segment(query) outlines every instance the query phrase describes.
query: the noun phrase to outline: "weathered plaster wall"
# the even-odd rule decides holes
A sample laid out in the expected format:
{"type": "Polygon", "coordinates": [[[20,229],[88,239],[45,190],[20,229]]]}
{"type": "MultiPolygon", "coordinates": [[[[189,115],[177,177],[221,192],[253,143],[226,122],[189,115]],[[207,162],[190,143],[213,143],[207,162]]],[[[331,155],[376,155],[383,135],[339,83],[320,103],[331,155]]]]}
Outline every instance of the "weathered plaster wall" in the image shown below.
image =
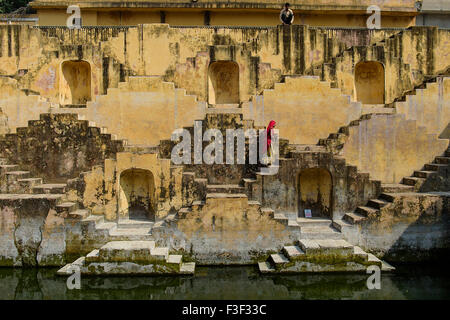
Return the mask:
{"type": "Polygon", "coordinates": [[[381,186],[380,181],[370,180],[368,174],[358,172],[356,167],[346,165],[343,159],[335,158],[330,153],[310,152],[299,152],[294,155],[293,159],[281,159],[279,171],[276,175],[270,176],[258,176],[257,187],[253,192],[254,199],[266,206],[272,208],[277,212],[281,212],[293,217],[300,216],[304,217],[304,212],[298,212],[303,208],[299,206],[301,200],[300,179],[300,173],[305,170],[313,168],[319,168],[330,173],[332,186],[327,188],[331,188],[331,195],[329,216],[335,219],[340,219],[347,212],[353,211],[358,206],[365,205],[369,199],[378,197],[381,191],[381,186]]]}
{"type": "Polygon", "coordinates": [[[267,126],[270,120],[275,120],[280,131],[280,136],[295,144],[317,144],[320,138],[327,138],[331,132],[336,132],[340,127],[361,116],[361,104],[351,102],[349,97],[342,94],[340,89],[330,88],[330,84],[313,77],[300,77],[298,78],[286,78],[285,83],[276,84],[274,90],[264,90],[263,96],[254,96],[252,101],[243,105],[245,119],[254,119],[256,126],[267,126]]]}
{"type": "Polygon", "coordinates": [[[448,251],[450,244],[448,233],[450,223],[449,192],[433,194],[398,194],[392,203],[382,209],[380,215],[364,221],[364,223],[355,227],[344,228],[343,232],[350,242],[383,258],[395,262],[415,262],[430,259],[439,259],[439,255],[448,251]]]}
{"type": "MultiPolygon", "coordinates": [[[[152,205],[156,219],[163,218],[172,211],[181,208],[182,167],[171,167],[170,160],[158,158],[157,154],[144,154],[140,155],[124,152],[126,153],[118,153],[116,160],[108,160],[105,162],[104,177],[104,193],[102,197],[105,218],[108,220],[114,220],[126,217],[126,212],[120,212],[121,216],[117,217],[117,208],[121,201],[120,182],[120,177],[123,172],[130,169],[134,169],[147,170],[151,172],[154,178],[154,202],[152,205]]],[[[99,180],[93,180],[94,186],[99,183],[99,180]]],[[[90,187],[87,184],[86,189],[90,187]]]]}
{"type": "Polygon", "coordinates": [[[66,247],[65,244],[65,237],[64,218],[59,215],[55,210],[55,204],[61,195],[1,195],[0,198],[1,217],[0,222],[1,237],[2,239],[0,247],[0,266],[34,266],[41,265],[58,266],[65,263],[64,255],[66,247]]]}
{"type": "Polygon", "coordinates": [[[348,163],[356,166],[363,172],[369,172],[372,179],[380,180],[385,183],[400,183],[403,177],[412,175],[413,171],[422,169],[423,165],[433,161],[436,156],[444,153],[448,146],[448,139],[438,139],[436,134],[427,134],[426,129],[417,125],[414,120],[405,120],[404,115],[373,115],[370,119],[361,121],[359,126],[353,126],[349,127],[349,136],[342,150],[342,155],[348,163]]]}
{"type": "Polygon", "coordinates": [[[309,169],[301,170],[298,177],[299,185],[298,189],[299,194],[298,197],[300,201],[298,213],[301,217],[305,217],[304,210],[309,208],[314,217],[322,216],[320,217],[332,218],[332,211],[331,213],[332,205],[332,178],[330,174],[326,169],[309,169]]]}
{"type": "Polygon", "coordinates": [[[397,102],[395,105],[397,113],[404,114],[407,120],[415,120],[418,125],[425,127],[427,133],[433,133],[438,135],[442,138],[450,138],[450,135],[444,131],[448,127],[450,120],[450,77],[439,77],[436,82],[428,83],[426,85],[426,89],[416,89],[415,94],[406,96],[406,101],[402,102],[397,102]]]}
{"type": "Polygon", "coordinates": [[[3,155],[12,163],[19,163],[23,169],[29,170],[33,174],[53,182],[64,182],[69,178],[73,178],[81,172],[89,170],[92,166],[103,163],[104,159],[111,157],[123,149],[122,141],[111,140],[111,136],[101,133],[98,127],[89,127],[88,121],[78,119],[77,114],[41,114],[40,120],[31,120],[28,127],[19,128],[16,134],[9,134],[0,141],[3,155]]]}
{"type": "Polygon", "coordinates": [[[273,219],[267,212],[263,212],[259,209],[259,205],[249,203],[247,197],[238,194],[235,198],[225,197],[207,198],[204,206],[196,207],[191,211],[187,212],[173,225],[154,232],[160,242],[169,244],[176,250],[185,250],[198,264],[235,264],[254,263],[270,252],[277,252],[284,244],[293,242],[298,234],[291,232],[282,224],[273,219]]]}
{"type": "Polygon", "coordinates": [[[108,128],[108,132],[115,134],[120,138],[128,140],[129,144],[157,146],[162,139],[169,139],[175,129],[192,126],[195,120],[202,119],[205,113],[205,103],[198,102],[195,96],[187,95],[185,90],[175,88],[173,84],[165,82],[159,77],[130,77],[128,82],[120,83],[118,88],[110,88],[107,95],[100,95],[94,102],[88,102],[86,108],[59,109],[64,112],[76,112],[100,126],[108,128]]]}

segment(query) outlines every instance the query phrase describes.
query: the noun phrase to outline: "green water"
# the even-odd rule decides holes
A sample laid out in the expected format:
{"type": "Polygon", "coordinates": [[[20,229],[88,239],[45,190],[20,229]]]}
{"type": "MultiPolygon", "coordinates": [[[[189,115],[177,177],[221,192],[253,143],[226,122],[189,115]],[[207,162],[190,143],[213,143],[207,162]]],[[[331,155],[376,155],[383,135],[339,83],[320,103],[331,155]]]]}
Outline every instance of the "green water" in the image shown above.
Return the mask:
{"type": "Polygon", "coordinates": [[[395,274],[382,274],[380,290],[368,290],[366,286],[367,274],[311,274],[280,276],[261,276],[254,267],[243,267],[197,268],[195,277],[81,277],[81,290],[69,290],[66,286],[66,279],[55,275],[55,269],[22,269],[0,268],[0,299],[227,299],[387,299],[450,299],[450,275],[443,269],[407,266],[399,267],[395,274]]]}

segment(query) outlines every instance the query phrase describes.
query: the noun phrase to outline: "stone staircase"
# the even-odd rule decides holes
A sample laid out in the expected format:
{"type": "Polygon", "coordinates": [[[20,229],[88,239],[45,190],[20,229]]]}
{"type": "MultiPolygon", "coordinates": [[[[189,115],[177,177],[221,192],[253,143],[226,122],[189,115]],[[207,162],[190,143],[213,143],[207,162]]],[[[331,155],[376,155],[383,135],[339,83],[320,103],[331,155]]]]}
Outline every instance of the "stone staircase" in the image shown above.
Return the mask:
{"type": "Polygon", "coordinates": [[[71,275],[74,268],[78,267],[82,274],[93,275],[118,275],[122,274],[133,275],[179,275],[194,274],[195,270],[195,262],[183,262],[183,256],[178,254],[171,254],[169,248],[165,247],[157,247],[154,241],[112,241],[107,243],[98,249],[92,251],[84,257],[82,257],[58,270],[57,274],[62,275],[71,275]]]}
{"type": "MultiPolygon", "coordinates": [[[[43,113],[38,120],[29,120],[27,127],[18,127],[15,133],[10,133],[0,137],[0,145],[4,157],[12,161],[16,161],[28,170],[46,177],[51,180],[65,180],[64,175],[68,178],[73,174],[78,172],[83,168],[73,166],[71,171],[65,170],[64,174],[50,170],[45,170],[46,166],[54,169],[56,160],[61,161],[62,145],[80,148],[84,144],[89,145],[90,160],[85,159],[84,167],[90,167],[102,162],[104,158],[114,157],[116,153],[123,149],[127,142],[122,140],[118,140],[115,135],[107,133],[106,128],[98,128],[94,122],[86,121],[75,113],[43,113]],[[41,146],[37,147],[36,141],[40,141],[41,146]]],[[[14,172],[9,174],[11,182],[17,180],[30,178],[28,172],[18,172],[12,167],[5,167],[4,170],[14,172]]],[[[27,184],[37,188],[42,181],[34,179],[20,181],[21,184],[17,183],[8,184],[12,190],[27,184]]],[[[63,187],[56,185],[44,185],[41,191],[49,192],[53,189],[63,187]]]]}
{"type": "Polygon", "coordinates": [[[393,271],[395,268],[377,258],[373,255],[362,250],[360,247],[354,246],[342,239],[330,239],[326,238],[316,239],[308,239],[300,238],[292,245],[284,246],[282,252],[271,254],[267,260],[258,263],[259,271],[264,274],[267,273],[293,273],[316,272],[365,272],[367,268],[372,265],[378,266],[383,271],[393,271]]]}
{"type": "Polygon", "coordinates": [[[407,177],[403,178],[402,183],[396,184],[381,184],[381,193],[379,197],[375,199],[371,199],[365,206],[358,206],[354,212],[346,213],[341,220],[337,220],[333,221],[333,225],[336,229],[341,230],[345,227],[352,225],[358,224],[369,218],[370,219],[376,218],[380,214],[380,210],[394,201],[397,195],[413,194],[421,189],[428,179],[432,179],[442,174],[444,182],[447,181],[447,189],[433,190],[434,191],[450,191],[450,186],[448,185],[450,166],[450,146],[443,156],[436,157],[433,163],[425,164],[424,170],[414,171],[413,177],[407,177]]]}

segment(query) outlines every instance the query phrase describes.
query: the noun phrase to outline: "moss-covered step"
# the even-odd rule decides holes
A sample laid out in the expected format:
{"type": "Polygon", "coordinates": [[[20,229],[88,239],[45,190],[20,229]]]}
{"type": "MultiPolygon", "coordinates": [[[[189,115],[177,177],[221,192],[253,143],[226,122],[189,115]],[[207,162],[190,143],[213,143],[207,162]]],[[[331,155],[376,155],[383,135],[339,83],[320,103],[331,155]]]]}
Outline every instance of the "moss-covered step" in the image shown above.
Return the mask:
{"type": "Polygon", "coordinates": [[[281,253],[273,254],[265,261],[257,263],[261,273],[292,273],[315,272],[365,272],[368,266],[373,265],[379,266],[382,271],[393,271],[395,268],[377,258],[373,255],[364,251],[360,247],[354,246],[342,239],[300,239],[293,245],[284,247],[281,253]]]}
{"type": "Polygon", "coordinates": [[[195,270],[195,262],[183,262],[183,256],[178,254],[170,254],[168,247],[156,247],[155,241],[111,241],[100,248],[92,251],[84,257],[77,260],[71,264],[66,265],[57,272],[60,275],[71,275],[75,267],[79,267],[81,273],[87,275],[122,275],[126,274],[133,275],[157,275],[168,274],[173,275],[194,274],[195,270]]]}

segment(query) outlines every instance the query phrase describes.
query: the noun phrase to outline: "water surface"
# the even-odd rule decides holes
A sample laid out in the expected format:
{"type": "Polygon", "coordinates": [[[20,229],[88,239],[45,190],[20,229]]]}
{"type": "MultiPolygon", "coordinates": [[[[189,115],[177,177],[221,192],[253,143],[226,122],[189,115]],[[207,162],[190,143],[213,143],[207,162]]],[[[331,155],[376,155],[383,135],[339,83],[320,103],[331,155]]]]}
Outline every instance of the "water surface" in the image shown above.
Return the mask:
{"type": "Polygon", "coordinates": [[[366,284],[367,274],[309,274],[277,276],[260,275],[255,267],[197,267],[195,276],[183,277],[81,277],[81,290],[68,290],[66,284],[66,278],[55,275],[56,269],[24,269],[0,268],[0,299],[194,299],[313,299],[450,299],[450,277],[444,268],[416,266],[397,267],[397,272],[390,274],[382,274],[380,290],[368,290],[366,284]]]}

